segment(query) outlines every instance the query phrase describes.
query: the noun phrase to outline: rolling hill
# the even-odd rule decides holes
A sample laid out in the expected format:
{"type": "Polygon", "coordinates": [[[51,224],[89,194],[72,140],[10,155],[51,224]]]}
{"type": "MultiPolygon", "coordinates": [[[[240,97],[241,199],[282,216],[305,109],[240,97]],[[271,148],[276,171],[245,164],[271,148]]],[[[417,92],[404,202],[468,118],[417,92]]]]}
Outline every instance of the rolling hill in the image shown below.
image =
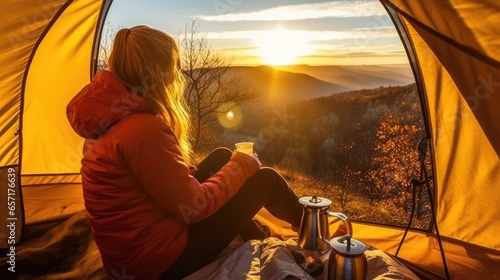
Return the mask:
{"type": "Polygon", "coordinates": [[[236,66],[230,67],[228,74],[238,78],[245,84],[252,87],[261,92],[261,100],[258,102],[263,102],[268,105],[285,104],[301,100],[312,99],[337,93],[354,90],[374,88],[382,86],[388,86],[407,85],[415,82],[414,81],[411,70],[407,65],[365,65],[343,66],[321,66],[294,65],[290,66],[236,66]]]}
{"type": "Polygon", "coordinates": [[[261,92],[262,101],[272,105],[278,103],[282,104],[307,99],[315,98],[349,90],[349,89],[334,83],[322,80],[307,74],[294,72],[284,71],[265,66],[258,66],[254,67],[248,66],[231,67],[228,74],[237,77],[248,86],[250,86],[261,92]]]}

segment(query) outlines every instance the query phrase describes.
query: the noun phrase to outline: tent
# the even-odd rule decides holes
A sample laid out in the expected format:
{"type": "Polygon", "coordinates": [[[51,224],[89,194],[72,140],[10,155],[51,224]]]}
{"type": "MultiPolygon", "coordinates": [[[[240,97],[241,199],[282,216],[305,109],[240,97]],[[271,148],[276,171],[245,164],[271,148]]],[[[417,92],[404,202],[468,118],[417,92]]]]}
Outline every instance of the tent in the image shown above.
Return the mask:
{"type": "MultiPolygon", "coordinates": [[[[500,129],[497,122],[500,118],[500,47],[500,2],[496,0],[380,0],[397,28],[410,60],[420,96],[431,150],[435,191],[434,212],[436,225],[427,232],[409,230],[398,256],[409,263],[441,276],[456,279],[495,279],[500,277],[500,239],[497,235],[500,229],[500,129]]],[[[0,190],[1,206],[0,247],[7,248],[16,242],[22,242],[23,227],[28,224],[57,218],[83,209],[79,175],[82,141],[71,129],[65,117],[65,107],[74,94],[93,77],[96,71],[99,37],[111,0],[84,0],[21,1],[3,0],[0,5],[2,35],[0,41],[0,190]]],[[[404,234],[404,229],[358,222],[353,224],[357,238],[367,243],[394,254],[404,234]]]]}

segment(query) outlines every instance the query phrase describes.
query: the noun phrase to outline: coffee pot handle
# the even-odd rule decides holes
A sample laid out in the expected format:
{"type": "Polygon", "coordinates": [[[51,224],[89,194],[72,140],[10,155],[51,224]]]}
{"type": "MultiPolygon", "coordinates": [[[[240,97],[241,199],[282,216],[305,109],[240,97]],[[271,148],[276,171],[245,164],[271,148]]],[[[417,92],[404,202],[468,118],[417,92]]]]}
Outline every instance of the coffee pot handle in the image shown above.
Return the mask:
{"type": "Polygon", "coordinates": [[[352,225],[350,220],[345,214],[338,212],[326,211],[326,214],[330,216],[333,216],[343,221],[344,224],[346,228],[347,232],[348,235],[352,236],[353,232],[352,225]]]}

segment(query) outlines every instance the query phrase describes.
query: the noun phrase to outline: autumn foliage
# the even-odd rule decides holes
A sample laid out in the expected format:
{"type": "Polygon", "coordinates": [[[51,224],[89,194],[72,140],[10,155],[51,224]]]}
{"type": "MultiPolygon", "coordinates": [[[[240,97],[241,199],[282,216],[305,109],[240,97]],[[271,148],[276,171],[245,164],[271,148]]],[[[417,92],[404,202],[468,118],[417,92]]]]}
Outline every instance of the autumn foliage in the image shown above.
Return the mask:
{"type": "MultiPolygon", "coordinates": [[[[318,195],[330,198],[334,203],[333,208],[337,211],[343,211],[353,219],[406,226],[412,207],[413,190],[412,179],[419,179],[421,175],[418,147],[419,141],[425,137],[425,132],[420,103],[415,85],[411,85],[383,87],[354,91],[273,107],[256,109],[249,105],[246,109],[246,116],[244,126],[219,134],[224,138],[228,146],[232,145],[231,141],[236,137],[246,136],[256,142],[257,151],[262,162],[275,167],[281,171],[296,191],[299,196],[318,195]]],[[[416,192],[416,218],[413,227],[426,228],[430,221],[428,197],[425,188],[421,185],[416,192]]]]}

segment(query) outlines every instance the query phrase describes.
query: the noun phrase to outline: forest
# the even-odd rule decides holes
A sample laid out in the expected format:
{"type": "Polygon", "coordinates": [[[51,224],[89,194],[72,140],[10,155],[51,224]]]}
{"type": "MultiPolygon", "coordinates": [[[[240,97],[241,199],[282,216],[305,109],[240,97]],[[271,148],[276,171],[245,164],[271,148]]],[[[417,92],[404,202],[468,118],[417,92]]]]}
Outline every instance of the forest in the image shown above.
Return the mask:
{"type": "MultiPolygon", "coordinates": [[[[228,127],[221,121],[226,114],[221,113],[218,118],[214,117],[203,129],[203,145],[200,149],[206,152],[217,146],[233,147],[235,142],[249,140],[255,142],[255,150],[264,164],[278,169],[299,196],[319,195],[328,198],[333,202],[331,209],[335,211],[342,211],[352,219],[401,226],[406,226],[411,213],[414,198],[415,210],[412,228],[426,229],[430,223],[429,188],[432,194],[432,184],[413,186],[412,180],[421,180],[421,162],[419,156],[418,144],[425,136],[425,132],[420,102],[414,83],[406,86],[390,86],[336,93],[331,95],[277,106],[265,106],[265,102],[249,102],[231,110],[239,109],[241,117],[237,126],[228,127]]],[[[423,159],[426,174],[431,173],[429,159],[423,159]]]]}

